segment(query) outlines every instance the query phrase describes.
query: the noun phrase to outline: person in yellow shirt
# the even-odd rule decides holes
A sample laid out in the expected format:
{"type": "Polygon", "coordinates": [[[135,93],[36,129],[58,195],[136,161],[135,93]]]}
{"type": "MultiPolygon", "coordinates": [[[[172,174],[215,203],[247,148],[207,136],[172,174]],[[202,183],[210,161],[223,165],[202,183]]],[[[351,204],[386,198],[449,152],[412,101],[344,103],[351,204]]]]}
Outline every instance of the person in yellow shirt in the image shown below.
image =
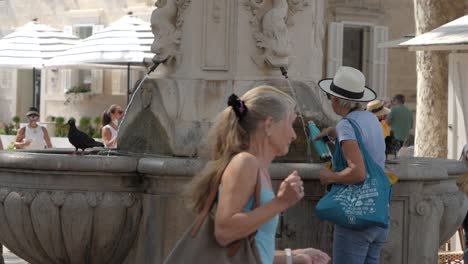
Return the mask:
{"type": "Polygon", "coordinates": [[[396,149],[394,145],[393,138],[391,134],[391,128],[387,122],[386,120],[387,116],[390,112],[389,108],[385,107],[385,102],[382,100],[377,99],[377,100],[372,101],[367,104],[367,111],[374,113],[377,117],[382,127],[384,135],[386,146],[386,156],[388,156],[388,154],[393,154],[396,158],[396,149]]]}
{"type": "Polygon", "coordinates": [[[383,129],[384,134],[384,138],[390,136],[390,127],[386,121],[386,116],[390,113],[390,109],[384,106],[384,101],[382,100],[377,100],[379,99],[372,101],[367,104],[367,111],[374,113],[377,117],[383,129]]]}

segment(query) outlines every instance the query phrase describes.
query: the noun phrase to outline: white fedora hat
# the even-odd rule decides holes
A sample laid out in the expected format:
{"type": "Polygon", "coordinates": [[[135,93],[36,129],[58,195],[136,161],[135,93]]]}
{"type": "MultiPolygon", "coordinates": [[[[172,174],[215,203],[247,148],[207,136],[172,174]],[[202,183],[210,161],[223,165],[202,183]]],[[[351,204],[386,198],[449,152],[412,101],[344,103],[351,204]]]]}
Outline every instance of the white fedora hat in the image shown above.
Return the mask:
{"type": "Polygon", "coordinates": [[[375,92],[371,89],[365,86],[365,78],[363,74],[358,70],[354,68],[346,66],[343,66],[338,69],[333,79],[330,78],[324,79],[318,82],[319,87],[326,93],[346,100],[360,102],[368,102],[374,100],[377,96],[375,92]]]}

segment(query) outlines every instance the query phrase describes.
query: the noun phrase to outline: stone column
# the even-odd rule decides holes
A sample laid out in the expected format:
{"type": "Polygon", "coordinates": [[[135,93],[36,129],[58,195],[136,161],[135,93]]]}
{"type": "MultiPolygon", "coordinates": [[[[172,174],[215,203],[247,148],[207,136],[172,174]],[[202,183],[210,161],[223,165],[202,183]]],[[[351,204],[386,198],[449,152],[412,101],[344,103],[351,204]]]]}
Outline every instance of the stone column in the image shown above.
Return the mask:
{"type": "MultiPolygon", "coordinates": [[[[416,120],[415,153],[416,156],[447,158],[447,126],[448,118],[447,114],[448,92],[448,59],[447,52],[439,51],[418,51],[416,55],[417,67],[417,109],[416,120]]],[[[464,13],[464,0],[445,1],[433,0],[414,0],[415,10],[415,17],[416,31],[417,35],[430,31],[463,15],[464,13]]]]}

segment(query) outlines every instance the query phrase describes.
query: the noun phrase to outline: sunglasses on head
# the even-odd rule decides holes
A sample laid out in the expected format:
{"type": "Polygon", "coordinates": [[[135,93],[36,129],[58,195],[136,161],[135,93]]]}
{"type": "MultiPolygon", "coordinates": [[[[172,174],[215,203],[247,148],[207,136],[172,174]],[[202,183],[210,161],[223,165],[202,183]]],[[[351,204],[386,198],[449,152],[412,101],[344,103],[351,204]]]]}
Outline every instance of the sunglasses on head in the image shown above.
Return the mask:
{"type": "Polygon", "coordinates": [[[114,110],[110,112],[113,113],[123,114],[125,112],[122,110],[114,110]]]}
{"type": "Polygon", "coordinates": [[[35,118],[40,117],[38,115],[34,114],[27,116],[30,118],[35,118]]]}

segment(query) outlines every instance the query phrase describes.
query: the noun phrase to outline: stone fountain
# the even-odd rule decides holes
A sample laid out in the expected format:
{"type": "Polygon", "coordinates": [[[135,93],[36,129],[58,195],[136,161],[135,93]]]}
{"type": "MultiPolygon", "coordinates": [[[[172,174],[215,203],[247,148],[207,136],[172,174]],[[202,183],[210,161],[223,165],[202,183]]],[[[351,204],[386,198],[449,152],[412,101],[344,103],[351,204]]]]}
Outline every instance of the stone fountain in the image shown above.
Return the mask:
{"type": "MultiPolygon", "coordinates": [[[[325,1],[293,0],[205,0],[196,2],[188,0],[159,0],[151,20],[155,38],[152,48],[160,62],[167,59],[135,93],[119,132],[119,149],[115,151],[97,151],[81,157],[71,156],[66,151],[0,152],[0,242],[31,263],[161,263],[194,216],[186,208],[180,194],[183,187],[203,165],[203,160],[199,158],[207,131],[216,113],[225,107],[227,97],[233,92],[240,95],[259,84],[271,84],[289,93],[288,85],[278,68],[287,66],[292,85],[297,94],[299,106],[307,119],[312,119],[321,126],[333,124],[337,120],[314,84],[322,77],[325,1]]],[[[400,176],[400,181],[395,185],[391,207],[391,234],[382,254],[382,263],[436,263],[438,247],[454,233],[468,210],[466,196],[458,191],[455,181],[459,176],[468,173],[468,165],[458,161],[416,158],[388,163],[388,167],[400,176]]],[[[318,174],[323,164],[307,161],[303,135],[292,148],[291,154],[270,166],[275,187],[295,168],[305,180],[305,199],[281,216],[277,237],[278,248],[314,246],[331,253],[332,225],[319,220],[314,213],[314,206],[326,190],[319,183],[318,174]]]]}

